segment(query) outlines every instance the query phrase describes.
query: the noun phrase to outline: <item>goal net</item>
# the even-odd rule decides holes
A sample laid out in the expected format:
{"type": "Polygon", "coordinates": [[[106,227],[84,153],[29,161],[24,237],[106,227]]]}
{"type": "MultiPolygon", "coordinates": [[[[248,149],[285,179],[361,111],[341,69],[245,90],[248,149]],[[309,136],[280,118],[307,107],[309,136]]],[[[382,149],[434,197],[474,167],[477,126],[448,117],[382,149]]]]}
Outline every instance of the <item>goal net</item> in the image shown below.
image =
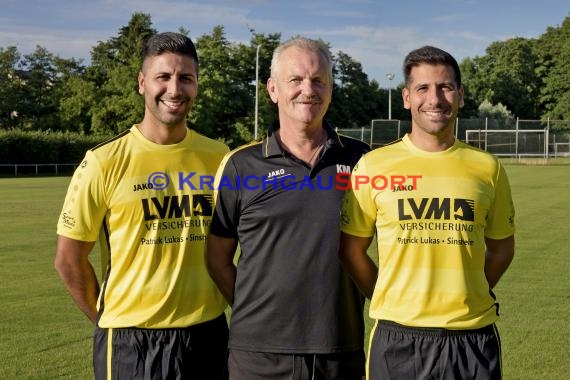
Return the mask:
{"type": "Polygon", "coordinates": [[[371,122],[371,146],[373,148],[389,144],[402,137],[403,135],[411,130],[411,124],[409,121],[380,119],[373,119],[371,122]]]}
{"type": "Polygon", "coordinates": [[[553,144],[554,148],[554,157],[570,157],[570,142],[558,142],[553,144]]]}
{"type": "Polygon", "coordinates": [[[490,130],[486,129],[474,130],[466,130],[466,143],[491,153],[497,156],[512,157],[548,157],[548,129],[544,129],[522,130],[521,129],[509,130],[490,130]]]}

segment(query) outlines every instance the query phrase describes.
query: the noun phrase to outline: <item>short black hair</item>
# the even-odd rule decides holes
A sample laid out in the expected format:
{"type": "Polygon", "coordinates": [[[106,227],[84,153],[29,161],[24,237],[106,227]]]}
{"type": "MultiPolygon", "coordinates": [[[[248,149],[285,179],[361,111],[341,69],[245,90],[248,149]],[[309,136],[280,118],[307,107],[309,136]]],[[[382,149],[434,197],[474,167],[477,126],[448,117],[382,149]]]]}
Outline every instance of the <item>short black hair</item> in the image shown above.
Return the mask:
{"type": "Polygon", "coordinates": [[[147,57],[160,55],[164,53],[174,53],[187,56],[193,59],[198,66],[198,55],[194,44],[190,38],[180,33],[170,32],[164,32],[162,33],[154,34],[148,38],[144,44],[141,59],[141,67],[147,57]]]}
{"type": "Polygon", "coordinates": [[[455,74],[455,80],[458,87],[461,87],[461,75],[459,65],[453,56],[445,51],[436,47],[430,46],[423,46],[423,47],[413,50],[404,58],[403,69],[404,78],[406,86],[409,84],[410,79],[410,75],[412,68],[421,64],[440,65],[450,66],[453,70],[455,74]]]}

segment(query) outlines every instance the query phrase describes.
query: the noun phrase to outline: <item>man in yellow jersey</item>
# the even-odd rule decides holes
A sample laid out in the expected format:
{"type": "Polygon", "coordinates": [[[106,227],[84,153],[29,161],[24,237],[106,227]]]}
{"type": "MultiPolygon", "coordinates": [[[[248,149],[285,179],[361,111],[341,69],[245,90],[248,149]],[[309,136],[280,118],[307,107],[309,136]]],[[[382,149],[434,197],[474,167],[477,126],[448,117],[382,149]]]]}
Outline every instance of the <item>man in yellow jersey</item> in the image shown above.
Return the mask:
{"type": "Polygon", "coordinates": [[[499,161],[491,155],[458,141],[454,136],[455,121],[459,109],[463,106],[464,95],[458,63],[450,54],[435,47],[426,46],[409,52],[403,64],[405,83],[403,94],[404,106],[412,112],[412,131],[400,140],[371,152],[362,157],[352,174],[350,191],[346,192],[341,215],[341,261],[365,295],[371,299],[370,316],[377,321],[371,335],[367,371],[368,379],[501,379],[501,346],[495,323],[498,318],[499,307],[492,289],[509,266],[514,255],[514,210],[508,179],[499,161]],[[378,245],[378,267],[366,254],[375,232],[378,245]]]}
{"type": "Polygon", "coordinates": [[[212,188],[203,185],[209,177],[212,181],[218,164],[229,150],[226,145],[203,136],[186,127],[186,117],[197,97],[198,57],[193,42],[184,35],[167,32],[151,36],[145,44],[138,81],[138,92],[144,97],[145,113],[141,123],[88,151],[72,178],[57,227],[58,239],[55,266],[77,305],[96,326],[93,353],[95,379],[224,379],[228,329],[224,314],[227,303],[206,271],[204,260],[205,241],[213,213],[212,188]],[[87,258],[99,237],[103,273],[101,287],[87,258]]]}

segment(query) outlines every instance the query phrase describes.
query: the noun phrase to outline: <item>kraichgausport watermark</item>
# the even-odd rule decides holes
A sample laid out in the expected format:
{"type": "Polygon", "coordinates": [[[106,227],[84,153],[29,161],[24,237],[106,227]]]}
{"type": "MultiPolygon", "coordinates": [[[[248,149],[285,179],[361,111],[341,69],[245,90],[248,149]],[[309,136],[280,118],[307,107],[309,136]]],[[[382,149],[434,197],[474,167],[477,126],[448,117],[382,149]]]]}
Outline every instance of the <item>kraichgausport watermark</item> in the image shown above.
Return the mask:
{"type": "Polygon", "coordinates": [[[298,176],[287,174],[283,172],[271,173],[271,175],[252,175],[229,177],[222,175],[217,183],[215,176],[199,174],[195,172],[184,173],[179,172],[175,180],[171,179],[167,173],[161,172],[150,173],[146,184],[134,185],[134,191],[148,189],[163,190],[172,184],[179,190],[187,189],[192,190],[254,190],[329,190],[335,189],[344,191],[353,188],[357,190],[364,186],[369,186],[376,190],[407,191],[416,190],[422,175],[352,175],[348,173],[338,173],[334,175],[298,176]]]}

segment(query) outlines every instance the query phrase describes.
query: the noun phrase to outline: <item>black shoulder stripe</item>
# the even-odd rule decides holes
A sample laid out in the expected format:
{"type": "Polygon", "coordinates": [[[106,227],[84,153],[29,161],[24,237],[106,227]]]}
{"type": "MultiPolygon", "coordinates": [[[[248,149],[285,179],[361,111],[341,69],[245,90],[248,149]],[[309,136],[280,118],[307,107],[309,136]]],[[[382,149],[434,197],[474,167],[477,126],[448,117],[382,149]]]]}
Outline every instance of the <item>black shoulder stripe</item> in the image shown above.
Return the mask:
{"type": "Polygon", "coordinates": [[[95,151],[95,150],[100,148],[112,142],[125,136],[130,133],[130,128],[122,132],[114,137],[99,144],[90,149],[91,151],[95,151]]]}
{"type": "Polygon", "coordinates": [[[402,138],[399,138],[386,144],[383,146],[389,146],[400,142],[401,140],[402,142],[402,138]]]}
{"type": "Polygon", "coordinates": [[[338,134],[339,138],[343,144],[344,145],[352,147],[357,147],[361,149],[364,149],[364,151],[369,151],[370,149],[370,145],[366,142],[359,139],[353,137],[340,134],[338,134]]]}

